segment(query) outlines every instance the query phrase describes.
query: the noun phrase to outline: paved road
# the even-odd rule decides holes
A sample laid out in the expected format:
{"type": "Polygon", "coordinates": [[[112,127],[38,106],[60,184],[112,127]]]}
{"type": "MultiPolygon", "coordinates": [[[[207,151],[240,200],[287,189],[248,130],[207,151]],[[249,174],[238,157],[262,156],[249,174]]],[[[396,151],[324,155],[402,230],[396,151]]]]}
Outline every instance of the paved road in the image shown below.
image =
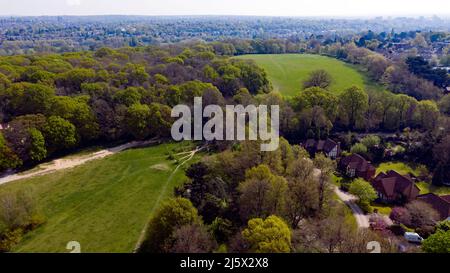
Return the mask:
{"type": "MultiPolygon", "coordinates": [[[[336,186],[332,185],[334,191],[338,197],[340,199],[350,208],[356,220],[357,224],[359,228],[369,228],[370,226],[369,218],[355,202],[358,198],[354,196],[341,190],[336,186]]],[[[314,171],[314,175],[317,179],[319,177],[321,173],[320,169],[315,168],[314,171]]]]}
{"type": "Polygon", "coordinates": [[[358,198],[354,196],[341,190],[336,186],[333,185],[336,195],[351,209],[356,221],[359,228],[368,228],[370,227],[369,218],[355,202],[358,198]]]}

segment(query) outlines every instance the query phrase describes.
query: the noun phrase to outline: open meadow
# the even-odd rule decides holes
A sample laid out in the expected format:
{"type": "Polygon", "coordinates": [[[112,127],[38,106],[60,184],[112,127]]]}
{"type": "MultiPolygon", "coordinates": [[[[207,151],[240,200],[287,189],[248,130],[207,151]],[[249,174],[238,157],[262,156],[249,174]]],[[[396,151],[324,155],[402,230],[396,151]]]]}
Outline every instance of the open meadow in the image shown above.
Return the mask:
{"type": "Polygon", "coordinates": [[[11,191],[15,191],[26,188],[32,188],[37,200],[38,206],[46,218],[45,224],[26,235],[22,241],[12,250],[16,252],[69,252],[66,248],[66,244],[70,241],[78,241],[81,245],[81,252],[132,252],[139,237],[153,210],[166,198],[172,195],[175,186],[181,184],[184,178],[184,168],[197,159],[197,155],[177,169],[176,168],[189,153],[175,154],[182,152],[190,151],[195,147],[190,143],[170,143],[151,147],[127,150],[102,159],[94,160],[86,164],[70,169],[62,170],[49,174],[9,183],[0,187],[0,194],[11,191]]]}

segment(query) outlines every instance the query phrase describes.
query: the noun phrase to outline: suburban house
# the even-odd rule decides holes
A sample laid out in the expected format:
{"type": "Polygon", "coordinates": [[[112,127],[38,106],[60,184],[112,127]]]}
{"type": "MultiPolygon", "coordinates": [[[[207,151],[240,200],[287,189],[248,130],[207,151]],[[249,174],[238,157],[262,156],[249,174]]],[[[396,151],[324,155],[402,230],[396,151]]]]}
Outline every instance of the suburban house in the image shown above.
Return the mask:
{"type": "Polygon", "coordinates": [[[319,140],[317,141],[313,139],[308,139],[303,146],[311,155],[312,156],[316,154],[321,152],[323,153],[328,157],[332,159],[336,159],[339,155],[341,151],[340,148],[340,143],[334,141],[330,139],[323,140],[319,140]]]}
{"type": "Polygon", "coordinates": [[[441,220],[446,220],[446,219],[450,220],[450,195],[440,196],[437,195],[432,193],[428,193],[428,194],[421,195],[417,197],[417,199],[427,203],[429,204],[440,214],[441,220]]]}
{"type": "Polygon", "coordinates": [[[358,154],[352,154],[352,155],[345,157],[340,160],[339,165],[340,169],[349,177],[353,178],[354,177],[359,177],[364,179],[368,181],[372,179],[375,176],[376,170],[374,166],[360,155],[358,154]]]}
{"type": "Polygon", "coordinates": [[[397,202],[402,203],[410,201],[416,199],[420,192],[420,190],[415,184],[409,176],[405,176],[398,173],[395,171],[391,170],[386,173],[381,173],[372,181],[372,185],[378,194],[378,198],[383,202],[397,202]]]}

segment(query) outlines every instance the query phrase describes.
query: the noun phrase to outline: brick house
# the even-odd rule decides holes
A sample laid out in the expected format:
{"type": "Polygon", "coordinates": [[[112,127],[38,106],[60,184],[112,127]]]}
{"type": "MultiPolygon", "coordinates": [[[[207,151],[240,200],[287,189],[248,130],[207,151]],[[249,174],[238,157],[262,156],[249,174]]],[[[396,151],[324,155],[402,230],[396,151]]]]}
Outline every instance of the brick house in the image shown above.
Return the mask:
{"type": "Polygon", "coordinates": [[[375,176],[376,170],[374,166],[360,155],[358,154],[352,154],[352,155],[342,158],[339,163],[339,167],[349,178],[359,177],[369,181],[375,176]]]}
{"type": "Polygon", "coordinates": [[[330,139],[323,140],[319,140],[317,141],[313,139],[308,139],[303,146],[310,154],[312,156],[316,154],[321,152],[323,153],[328,157],[332,159],[336,159],[340,154],[341,150],[339,141],[338,143],[330,139]]]}
{"type": "Polygon", "coordinates": [[[420,190],[415,184],[409,176],[405,176],[398,173],[395,171],[391,170],[386,173],[381,173],[372,181],[372,185],[377,192],[380,201],[390,203],[394,202],[399,203],[404,203],[416,199],[420,192],[420,190]]]}

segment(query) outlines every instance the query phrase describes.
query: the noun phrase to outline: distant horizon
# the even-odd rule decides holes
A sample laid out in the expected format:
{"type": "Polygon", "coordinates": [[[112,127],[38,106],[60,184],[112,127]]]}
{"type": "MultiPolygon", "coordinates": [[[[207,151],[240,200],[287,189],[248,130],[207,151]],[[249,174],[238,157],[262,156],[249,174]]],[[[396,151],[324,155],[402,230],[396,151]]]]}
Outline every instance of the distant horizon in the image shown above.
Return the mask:
{"type": "Polygon", "coordinates": [[[442,19],[450,19],[450,14],[408,14],[386,15],[359,15],[361,16],[353,15],[297,15],[267,15],[225,14],[163,14],[159,15],[143,14],[119,14],[62,14],[48,15],[44,14],[38,15],[29,15],[7,14],[0,14],[1,18],[8,17],[20,18],[33,17],[112,17],[116,16],[129,17],[248,17],[271,18],[277,18],[322,19],[373,19],[377,18],[390,19],[400,18],[417,19],[422,17],[428,19],[435,17],[442,19]]]}
{"type": "Polygon", "coordinates": [[[313,0],[189,0],[63,0],[0,0],[0,16],[26,17],[33,16],[106,16],[111,15],[134,16],[247,16],[270,17],[299,17],[340,18],[395,17],[446,16],[450,16],[450,0],[429,0],[425,2],[420,0],[380,0],[376,1],[368,0],[323,0],[319,1],[313,0]]]}

